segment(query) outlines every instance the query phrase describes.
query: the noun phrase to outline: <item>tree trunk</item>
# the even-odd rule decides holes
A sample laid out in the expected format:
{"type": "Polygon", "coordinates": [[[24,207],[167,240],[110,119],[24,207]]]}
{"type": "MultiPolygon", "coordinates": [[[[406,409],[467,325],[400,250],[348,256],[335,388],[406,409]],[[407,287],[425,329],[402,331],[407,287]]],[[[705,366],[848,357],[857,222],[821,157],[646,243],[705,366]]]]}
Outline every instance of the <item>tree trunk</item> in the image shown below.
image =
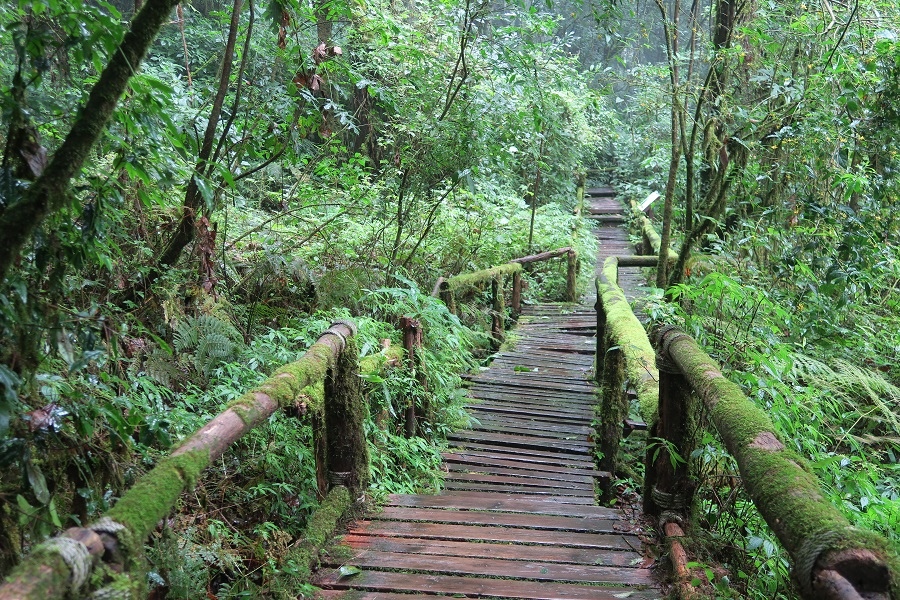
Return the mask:
{"type": "Polygon", "coordinates": [[[148,0],[143,9],[136,15],[128,32],[91,90],[88,100],[72,128],[46,168],[21,201],[8,208],[0,218],[0,280],[4,280],[27,240],[47,216],[62,209],[69,200],[69,183],[86,161],[90,151],[105,128],[132,75],[136,73],[146,53],[163,24],[169,21],[171,11],[178,2],[174,0],[148,0]]]}

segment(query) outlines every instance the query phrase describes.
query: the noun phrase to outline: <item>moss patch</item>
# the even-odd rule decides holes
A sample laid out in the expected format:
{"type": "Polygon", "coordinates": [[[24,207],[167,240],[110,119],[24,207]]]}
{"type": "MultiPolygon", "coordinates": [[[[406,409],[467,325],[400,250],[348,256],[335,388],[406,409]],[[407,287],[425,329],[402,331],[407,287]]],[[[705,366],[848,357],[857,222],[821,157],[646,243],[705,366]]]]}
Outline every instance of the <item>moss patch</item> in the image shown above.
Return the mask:
{"type": "Polygon", "coordinates": [[[623,355],[625,380],[633,386],[637,394],[641,416],[649,425],[655,421],[658,408],[659,395],[658,384],[659,377],[655,361],[655,353],[643,326],[634,314],[623,291],[617,284],[618,263],[614,256],[605,261],[601,275],[597,281],[597,296],[604,312],[607,333],[613,345],[618,346],[623,355]]]}
{"type": "Polygon", "coordinates": [[[322,548],[334,534],[340,521],[352,504],[352,499],[347,488],[340,485],[331,490],[311,517],[302,536],[295,547],[287,553],[285,560],[293,563],[295,571],[291,573],[292,577],[297,577],[305,582],[309,581],[314,570],[318,565],[318,557],[322,548]]]}
{"type": "Polygon", "coordinates": [[[163,458],[156,467],[137,482],[106,515],[115,521],[126,526],[132,536],[142,544],[158,522],[168,514],[183,491],[194,487],[199,476],[209,463],[209,451],[193,450],[179,455],[163,458]]]}
{"type": "Polygon", "coordinates": [[[821,493],[818,479],[814,476],[803,458],[785,447],[774,433],[774,426],[764,411],[746,397],[741,389],[723,376],[717,365],[689,336],[679,333],[668,342],[669,353],[677,361],[689,382],[701,397],[728,451],[735,457],[745,486],[754,503],[796,563],[811,565],[828,554],[844,550],[862,548],[872,551],[890,567],[895,598],[898,587],[898,556],[895,549],[877,534],[856,529],[821,493]]]}
{"type": "Polygon", "coordinates": [[[523,268],[521,263],[508,263],[483,270],[456,276],[446,280],[447,288],[452,291],[473,287],[480,284],[485,284],[496,278],[517,273],[521,273],[523,268]]]}

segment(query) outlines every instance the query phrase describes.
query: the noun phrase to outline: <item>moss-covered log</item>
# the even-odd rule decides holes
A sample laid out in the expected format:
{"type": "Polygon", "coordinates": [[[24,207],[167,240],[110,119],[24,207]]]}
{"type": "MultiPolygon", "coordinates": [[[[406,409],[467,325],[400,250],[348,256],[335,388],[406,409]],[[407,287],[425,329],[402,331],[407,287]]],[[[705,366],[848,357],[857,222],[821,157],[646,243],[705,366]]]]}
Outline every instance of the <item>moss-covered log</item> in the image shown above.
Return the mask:
{"type": "MultiPolygon", "coordinates": [[[[662,241],[651,220],[640,210],[635,202],[631,200],[631,207],[634,214],[636,215],[642,238],[648,241],[653,254],[657,256],[659,255],[662,241]]],[[[669,263],[674,263],[678,258],[678,254],[670,248],[668,256],[669,263]]]]}
{"type": "Polygon", "coordinates": [[[482,270],[455,276],[444,281],[442,285],[442,289],[453,291],[461,290],[473,287],[477,285],[486,284],[499,277],[516,273],[522,271],[522,264],[515,262],[512,262],[482,270]]]}
{"type": "Polygon", "coordinates": [[[513,259],[510,262],[514,263],[525,264],[544,261],[568,254],[575,251],[570,247],[565,247],[554,250],[544,252],[519,258],[513,259]]]}
{"type": "Polygon", "coordinates": [[[764,411],[746,397],[739,387],[725,378],[717,364],[686,334],[674,328],[666,328],[657,333],[655,341],[662,355],[675,362],[702,400],[727,449],[735,458],[747,491],[762,515],[793,559],[796,579],[805,598],[898,598],[900,593],[900,560],[894,548],[881,536],[852,527],[840,511],[824,498],[817,479],[810,471],[804,460],[780,441],[769,418],[764,411]]]}
{"type": "MultiPolygon", "coordinates": [[[[192,435],[135,484],[97,524],[86,529],[104,535],[106,548],[95,552],[83,542],[72,540],[71,532],[66,538],[55,538],[41,545],[10,574],[0,588],[0,600],[23,599],[47,600],[73,596],[86,580],[99,554],[119,564],[118,569],[132,570],[141,562],[144,541],[156,524],[168,514],[183,491],[193,488],[202,471],[232,443],[252,428],[264,422],[277,408],[291,406],[302,401],[310,411],[322,413],[324,399],[324,381],[357,331],[352,321],[333,324],[298,361],[282,367],[258,387],[242,396],[206,425],[192,435]]],[[[345,358],[356,368],[356,353],[345,358]]],[[[145,581],[145,577],[137,577],[133,581],[145,581]]],[[[357,479],[366,479],[363,472],[357,479]]]]}
{"type": "Polygon", "coordinates": [[[601,275],[597,281],[597,302],[598,324],[595,369],[602,391],[598,432],[599,448],[603,455],[600,461],[600,468],[614,473],[617,467],[617,458],[622,436],[622,423],[628,415],[629,407],[626,389],[632,387],[637,395],[641,414],[647,424],[655,422],[658,405],[658,374],[655,362],[655,354],[643,326],[636,318],[622,290],[617,283],[618,273],[617,258],[611,257],[605,261],[601,275]]]}
{"type": "Polygon", "coordinates": [[[605,262],[600,276],[597,280],[597,292],[598,302],[605,314],[606,320],[605,328],[610,334],[615,345],[619,346],[624,356],[626,382],[635,388],[639,404],[640,413],[646,423],[652,423],[656,418],[658,399],[658,373],[655,362],[655,353],[643,326],[634,314],[624,292],[618,285],[618,260],[614,257],[609,257],[605,262]]]}

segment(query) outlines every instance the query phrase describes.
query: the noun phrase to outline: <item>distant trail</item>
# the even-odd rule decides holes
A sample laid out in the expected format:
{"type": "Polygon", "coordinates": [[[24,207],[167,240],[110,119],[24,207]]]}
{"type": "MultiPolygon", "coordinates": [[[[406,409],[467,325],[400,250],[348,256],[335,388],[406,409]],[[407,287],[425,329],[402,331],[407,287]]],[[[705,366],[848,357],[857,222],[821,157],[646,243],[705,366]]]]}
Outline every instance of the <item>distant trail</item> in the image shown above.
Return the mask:
{"type": "MultiPolygon", "coordinates": [[[[479,421],[472,429],[450,435],[451,450],[444,454],[445,486],[439,495],[393,495],[384,510],[351,524],[343,541],[351,557],[327,563],[315,583],[325,589],[319,597],[368,600],[397,600],[434,599],[434,594],[474,598],[517,598],[535,600],[651,599],[663,597],[641,554],[641,542],[633,524],[634,515],[595,505],[595,479],[610,476],[594,469],[592,427],[597,387],[587,376],[593,365],[596,324],[593,288],[583,304],[545,304],[526,307],[515,330],[515,348],[498,354],[488,370],[469,378],[470,413],[479,421]]],[[[607,188],[589,190],[589,217],[600,222],[597,235],[601,243],[597,266],[609,255],[633,254],[621,216],[622,208],[607,188]]],[[[645,283],[636,268],[621,276],[620,283],[632,295],[645,283]]]]}

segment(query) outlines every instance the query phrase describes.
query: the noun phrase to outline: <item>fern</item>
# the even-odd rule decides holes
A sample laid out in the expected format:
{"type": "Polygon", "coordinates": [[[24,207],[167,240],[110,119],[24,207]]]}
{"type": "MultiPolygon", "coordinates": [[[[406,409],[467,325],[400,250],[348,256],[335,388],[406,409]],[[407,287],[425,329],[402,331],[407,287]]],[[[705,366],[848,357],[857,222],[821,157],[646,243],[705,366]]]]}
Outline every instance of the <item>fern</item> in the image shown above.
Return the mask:
{"type": "Polygon", "coordinates": [[[204,379],[208,378],[216,367],[225,362],[235,359],[243,346],[241,335],[232,324],[214,315],[206,314],[196,317],[187,317],[176,325],[174,337],[174,348],[204,379]]]}
{"type": "Polygon", "coordinates": [[[879,372],[861,368],[845,360],[834,360],[831,365],[806,355],[794,354],[791,371],[793,376],[799,380],[829,393],[842,402],[847,410],[858,414],[858,421],[865,421],[886,427],[894,434],[900,436],[900,419],[895,412],[900,406],[900,388],[892,384],[879,372]]]}

